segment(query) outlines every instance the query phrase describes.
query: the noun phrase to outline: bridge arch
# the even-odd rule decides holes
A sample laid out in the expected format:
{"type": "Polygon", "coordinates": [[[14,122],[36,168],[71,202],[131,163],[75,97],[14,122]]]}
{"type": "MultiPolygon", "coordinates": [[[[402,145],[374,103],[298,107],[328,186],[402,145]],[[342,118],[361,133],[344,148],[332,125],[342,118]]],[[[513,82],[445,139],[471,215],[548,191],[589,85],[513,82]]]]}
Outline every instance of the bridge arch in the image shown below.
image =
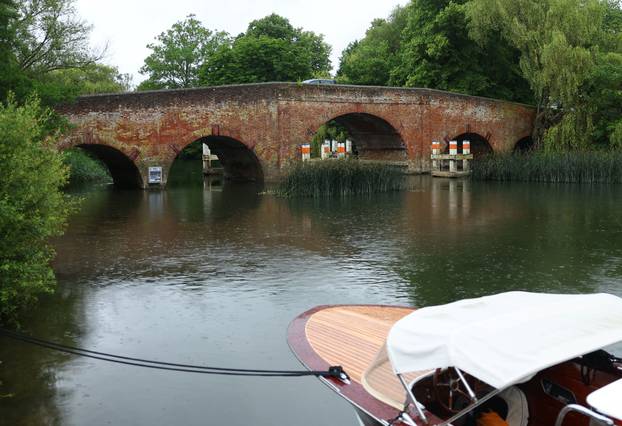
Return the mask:
{"type": "MultiPolygon", "coordinates": [[[[458,142],[458,152],[462,154],[462,143],[465,141],[470,141],[470,150],[473,155],[475,159],[484,155],[493,153],[493,149],[487,138],[477,133],[473,132],[466,132],[468,133],[463,133],[454,137],[449,140],[458,142]]],[[[447,144],[445,148],[445,152],[448,153],[449,151],[449,144],[447,144]]]]}
{"type": "Polygon", "coordinates": [[[71,147],[81,149],[98,159],[106,166],[113,180],[114,185],[120,188],[135,189],[139,189],[144,187],[144,182],[138,167],[132,159],[119,149],[103,144],[78,144],[71,147]]]}
{"type": "Polygon", "coordinates": [[[525,153],[530,151],[534,149],[535,144],[532,137],[531,136],[527,136],[522,138],[515,144],[513,148],[513,152],[525,153]]]}
{"type": "MultiPolygon", "coordinates": [[[[199,138],[186,145],[185,149],[194,144],[201,146],[204,144],[208,146],[212,154],[217,156],[223,171],[224,178],[228,180],[237,181],[254,181],[261,182],[264,178],[263,169],[260,161],[254,151],[241,141],[233,137],[221,135],[212,135],[199,138]]],[[[174,163],[179,157],[179,153],[173,162],[174,163]]]]}
{"type": "Polygon", "coordinates": [[[353,144],[353,151],[360,159],[379,160],[402,161],[407,160],[407,149],[402,137],[396,128],[388,121],[378,115],[362,112],[348,112],[334,116],[334,117],[322,124],[334,122],[345,128],[353,144]]]}

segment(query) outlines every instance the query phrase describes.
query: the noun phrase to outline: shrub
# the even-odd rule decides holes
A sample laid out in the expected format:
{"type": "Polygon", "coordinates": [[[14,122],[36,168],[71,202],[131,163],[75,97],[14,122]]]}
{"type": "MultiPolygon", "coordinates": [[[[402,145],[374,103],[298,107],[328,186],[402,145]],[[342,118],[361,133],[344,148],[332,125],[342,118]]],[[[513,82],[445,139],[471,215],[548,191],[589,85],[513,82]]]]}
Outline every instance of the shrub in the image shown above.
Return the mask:
{"type": "Polygon", "coordinates": [[[44,125],[50,114],[41,110],[38,101],[29,101],[23,106],[18,106],[10,99],[7,105],[0,105],[0,213],[0,233],[2,240],[0,246],[0,322],[14,321],[19,310],[31,305],[41,293],[52,291],[55,281],[54,275],[49,263],[54,253],[48,242],[49,237],[61,234],[72,204],[60,190],[67,181],[68,173],[67,168],[63,163],[61,154],[54,148],[52,139],[45,136],[44,125]]]}
{"type": "Polygon", "coordinates": [[[70,184],[101,183],[111,182],[112,179],[105,165],[98,160],[92,157],[81,149],[71,149],[63,152],[63,160],[69,169],[69,180],[70,184]]]}

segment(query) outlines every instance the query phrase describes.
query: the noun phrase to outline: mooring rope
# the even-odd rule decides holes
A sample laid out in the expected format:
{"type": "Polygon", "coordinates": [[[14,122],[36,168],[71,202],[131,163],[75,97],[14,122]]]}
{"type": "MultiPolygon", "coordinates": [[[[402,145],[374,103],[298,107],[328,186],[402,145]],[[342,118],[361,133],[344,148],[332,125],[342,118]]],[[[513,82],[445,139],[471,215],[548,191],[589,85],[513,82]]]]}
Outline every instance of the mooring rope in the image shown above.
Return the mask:
{"type": "Polygon", "coordinates": [[[83,357],[120,364],[153,369],[212,375],[258,377],[302,377],[306,376],[327,377],[332,377],[342,380],[349,380],[348,376],[341,366],[332,366],[326,371],[267,370],[263,369],[248,369],[230,368],[176,363],[150,360],[95,351],[82,348],[64,345],[2,328],[0,328],[0,335],[10,338],[14,340],[57,351],[83,357]]]}

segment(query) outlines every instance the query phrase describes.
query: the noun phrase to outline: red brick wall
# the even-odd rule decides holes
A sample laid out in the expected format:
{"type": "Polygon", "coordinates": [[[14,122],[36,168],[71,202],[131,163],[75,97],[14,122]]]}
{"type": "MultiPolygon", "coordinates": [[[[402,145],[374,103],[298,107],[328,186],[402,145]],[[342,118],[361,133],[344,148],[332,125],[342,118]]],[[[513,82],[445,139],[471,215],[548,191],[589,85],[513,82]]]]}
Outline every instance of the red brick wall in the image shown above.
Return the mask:
{"type": "Polygon", "coordinates": [[[513,103],[430,90],[331,85],[314,86],[289,83],[261,84],[81,97],[75,103],[58,108],[77,126],[71,135],[61,143],[63,148],[84,144],[103,144],[117,149],[134,161],[145,179],[148,166],[162,165],[166,176],[169,168],[179,151],[199,138],[215,135],[225,136],[238,140],[256,154],[267,180],[276,180],[288,165],[299,160],[299,145],[310,140],[317,129],[329,120],[341,117],[345,123],[357,127],[361,141],[367,140],[373,145],[401,145],[405,149],[369,150],[368,158],[407,159],[414,171],[429,171],[430,144],[434,140],[448,140],[462,133],[476,133],[485,137],[496,152],[510,151],[519,140],[531,133],[535,113],[532,107],[513,103]],[[357,114],[365,114],[367,123],[357,123],[357,114]]]}

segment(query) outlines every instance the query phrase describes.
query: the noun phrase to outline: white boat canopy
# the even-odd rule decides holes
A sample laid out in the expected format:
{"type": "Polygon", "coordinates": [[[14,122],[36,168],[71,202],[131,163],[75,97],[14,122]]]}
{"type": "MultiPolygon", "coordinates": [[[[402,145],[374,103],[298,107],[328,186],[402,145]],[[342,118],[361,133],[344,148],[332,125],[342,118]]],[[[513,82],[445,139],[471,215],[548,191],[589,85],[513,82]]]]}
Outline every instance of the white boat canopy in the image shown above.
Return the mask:
{"type": "Polygon", "coordinates": [[[609,294],[568,295],[541,294],[522,292],[509,292],[496,295],[458,301],[449,304],[418,309],[395,323],[387,337],[386,350],[395,374],[401,374],[438,368],[455,367],[499,389],[524,381],[543,369],[613,344],[622,341],[622,299],[609,294]]]}

